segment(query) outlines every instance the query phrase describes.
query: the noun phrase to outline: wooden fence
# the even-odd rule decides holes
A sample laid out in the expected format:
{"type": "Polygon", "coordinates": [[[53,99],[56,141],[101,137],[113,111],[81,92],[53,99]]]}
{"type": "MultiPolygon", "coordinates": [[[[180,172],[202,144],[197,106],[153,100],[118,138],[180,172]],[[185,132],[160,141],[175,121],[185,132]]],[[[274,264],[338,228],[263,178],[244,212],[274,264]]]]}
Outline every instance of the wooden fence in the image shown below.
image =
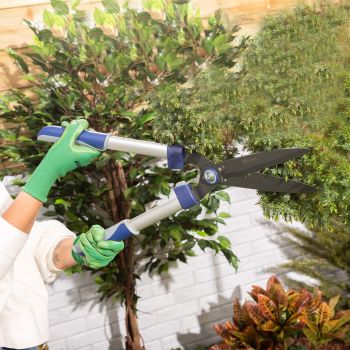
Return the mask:
{"type": "MultiPolygon", "coordinates": [[[[20,78],[20,73],[7,54],[4,49],[8,48],[12,48],[21,52],[26,46],[32,42],[32,33],[27,27],[23,20],[26,19],[37,22],[41,22],[43,10],[51,8],[48,0],[0,0],[0,94],[7,90],[14,88],[27,89],[30,83],[20,78]]],[[[200,12],[203,18],[206,18],[216,10],[221,9],[232,20],[236,21],[241,27],[244,34],[253,34],[258,31],[261,20],[266,14],[273,13],[293,6],[301,2],[297,0],[253,0],[249,1],[245,0],[192,0],[193,7],[200,7],[200,12]]],[[[94,0],[82,0],[80,7],[88,12],[101,5],[100,1],[94,0]]],[[[133,0],[131,5],[141,6],[141,0],[137,1],[133,0]]],[[[309,0],[303,2],[312,3],[315,1],[309,0]]]]}

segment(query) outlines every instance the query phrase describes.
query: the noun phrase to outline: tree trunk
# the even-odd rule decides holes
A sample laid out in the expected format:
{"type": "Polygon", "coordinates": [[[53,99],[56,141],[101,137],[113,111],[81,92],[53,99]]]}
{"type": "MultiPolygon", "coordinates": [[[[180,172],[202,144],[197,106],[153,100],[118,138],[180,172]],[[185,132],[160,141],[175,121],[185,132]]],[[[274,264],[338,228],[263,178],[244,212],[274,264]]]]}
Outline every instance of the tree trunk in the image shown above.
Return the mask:
{"type": "MultiPolygon", "coordinates": [[[[119,269],[126,278],[124,282],[125,294],[125,319],[126,333],[125,344],[127,350],[144,350],[143,341],[139,330],[136,311],[136,295],[135,291],[136,283],[134,276],[135,272],[135,263],[133,239],[129,238],[125,243],[125,248],[118,256],[117,261],[119,269]]],[[[127,187],[127,184],[123,169],[121,164],[111,161],[107,164],[105,173],[107,181],[111,188],[109,192],[110,211],[114,222],[118,222],[124,219],[130,218],[130,202],[126,200],[123,194],[127,187]]]]}
{"type": "Polygon", "coordinates": [[[136,312],[136,296],[135,289],[136,283],[134,276],[134,254],[133,239],[129,238],[127,246],[125,250],[126,262],[126,268],[127,280],[126,284],[125,311],[125,324],[127,332],[126,341],[126,350],[143,350],[144,348],[142,338],[138,326],[138,322],[136,312]]]}

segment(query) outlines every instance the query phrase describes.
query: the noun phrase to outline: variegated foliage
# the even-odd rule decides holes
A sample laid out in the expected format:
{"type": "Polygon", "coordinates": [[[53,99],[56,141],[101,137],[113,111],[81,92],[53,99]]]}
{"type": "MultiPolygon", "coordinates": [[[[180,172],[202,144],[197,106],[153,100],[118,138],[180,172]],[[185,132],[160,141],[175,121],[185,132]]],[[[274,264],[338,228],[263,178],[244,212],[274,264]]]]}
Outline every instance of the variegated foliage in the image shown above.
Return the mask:
{"type": "Polygon", "coordinates": [[[250,294],[254,301],[247,301],[241,306],[238,300],[234,301],[233,309],[234,313],[233,322],[227,321],[225,325],[215,325],[215,330],[223,339],[223,343],[212,346],[211,350],[245,349],[270,350],[287,349],[302,330],[311,344],[316,345],[325,344],[336,338],[345,339],[346,325],[350,318],[350,310],[335,313],[334,309],[340,297],[332,298],[328,304],[322,300],[322,295],[320,291],[316,291],[314,295],[304,289],[285,291],[277,277],[273,276],[268,280],[266,289],[253,285],[250,294]]]}
{"type": "Polygon", "coordinates": [[[323,344],[325,344],[334,339],[345,339],[346,333],[350,332],[349,326],[347,324],[350,320],[350,310],[343,310],[336,313],[335,311],[335,307],[339,300],[339,296],[334,297],[327,303],[322,300],[322,295],[320,291],[316,291],[315,296],[312,300],[303,310],[301,320],[306,326],[303,330],[305,335],[312,344],[316,346],[323,344]]]}

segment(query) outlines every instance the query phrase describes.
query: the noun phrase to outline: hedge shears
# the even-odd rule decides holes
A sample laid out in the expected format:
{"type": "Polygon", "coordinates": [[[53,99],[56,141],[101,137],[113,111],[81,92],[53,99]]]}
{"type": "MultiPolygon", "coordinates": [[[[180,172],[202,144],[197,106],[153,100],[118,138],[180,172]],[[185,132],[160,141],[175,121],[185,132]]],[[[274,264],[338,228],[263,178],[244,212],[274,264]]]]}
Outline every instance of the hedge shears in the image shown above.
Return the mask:
{"type": "MultiPolygon", "coordinates": [[[[154,224],[171,215],[183,209],[188,209],[198,204],[203,197],[210,192],[220,189],[224,186],[229,187],[234,186],[268,192],[293,193],[311,193],[317,191],[314,187],[292,180],[286,180],[282,178],[263,174],[257,171],[283,163],[291,159],[302,156],[310,151],[306,148],[285,148],[251,154],[226,160],[219,163],[214,163],[205,157],[195,152],[190,152],[182,145],[169,145],[153,142],[121,137],[99,132],[84,130],[76,140],[77,144],[93,147],[101,151],[110,150],[133,153],[166,159],[168,168],[179,171],[189,164],[196,166],[199,170],[198,183],[192,184],[185,182],[177,183],[174,188],[175,197],[159,205],[132,219],[126,219],[106,229],[106,240],[121,241],[139,233],[143,229],[154,224]]],[[[37,136],[38,140],[55,143],[64,131],[64,127],[54,126],[46,126],[41,129],[37,136]]],[[[82,254],[79,247],[75,245],[74,252],[82,254]]]]}

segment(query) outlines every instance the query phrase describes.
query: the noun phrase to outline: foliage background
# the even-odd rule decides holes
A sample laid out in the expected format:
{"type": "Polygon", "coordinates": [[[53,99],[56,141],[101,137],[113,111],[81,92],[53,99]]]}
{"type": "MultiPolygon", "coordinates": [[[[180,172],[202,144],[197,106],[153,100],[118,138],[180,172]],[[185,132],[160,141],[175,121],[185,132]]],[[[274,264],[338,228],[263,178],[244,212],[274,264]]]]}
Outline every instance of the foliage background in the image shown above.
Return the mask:
{"type": "MultiPolygon", "coordinates": [[[[229,68],[234,66],[236,58],[245,45],[244,41],[232,46],[237,27],[224,28],[218,12],[209,19],[205,30],[198,13],[194,13],[186,1],[145,1],[143,11],[134,10],[126,5],[121,9],[115,0],[103,0],[104,9],[95,8],[91,23],[79,9],[79,1],[73,1],[70,8],[62,0],[51,0],[53,11],[45,10],[43,14],[44,28],[27,21],[34,34],[33,44],[23,57],[9,48],[9,54],[24,74],[24,78],[33,83],[37,100],[32,101],[16,88],[0,98],[0,117],[13,124],[10,128],[0,131],[2,142],[0,149],[1,159],[24,165],[16,169],[1,169],[1,176],[33,171],[45,154],[49,146],[35,141],[38,130],[48,124],[59,125],[62,121],[82,117],[87,119],[91,128],[97,131],[144,140],[159,140],[159,134],[154,126],[157,119],[157,104],[148,104],[155,94],[189,83],[202,70],[211,65],[229,68]],[[29,72],[27,59],[40,69],[39,73],[29,72]]],[[[52,207],[45,215],[57,218],[77,233],[86,231],[93,223],[107,227],[124,219],[132,218],[142,213],[159,199],[169,196],[172,187],[179,181],[193,180],[198,172],[190,167],[181,173],[168,170],[164,165],[153,161],[148,157],[117,152],[105,152],[96,163],[67,175],[53,187],[47,205],[52,207]]],[[[96,272],[101,299],[117,300],[126,305],[127,349],[140,349],[142,341],[138,330],[136,314],[137,297],[135,286],[141,272],[164,274],[177,261],[187,262],[188,258],[195,255],[194,246],[224,255],[233,268],[237,268],[237,259],[226,236],[207,240],[216,233],[218,223],[223,223],[228,214],[217,212],[221,201],[229,201],[229,196],[222,190],[202,200],[202,205],[172,216],[142,231],[138,236],[128,240],[125,248],[110,265],[96,272]],[[197,218],[204,211],[207,216],[197,218]]],[[[215,160],[233,156],[224,146],[231,140],[224,136],[224,126],[211,118],[197,123],[192,123],[189,129],[191,137],[180,138],[175,134],[168,133],[163,142],[183,144],[215,160]]]]}
{"type": "MultiPolygon", "coordinates": [[[[194,88],[185,98],[185,104],[191,106],[189,114],[203,120],[210,115],[232,124],[234,140],[243,143],[247,150],[255,152],[283,147],[308,147],[312,151],[300,160],[290,161],[283,165],[268,169],[264,173],[297,179],[318,188],[318,193],[305,195],[260,193],[260,203],[267,218],[302,221],[305,225],[305,230],[288,229],[285,225],[281,231],[289,231],[293,255],[298,248],[302,257],[282,266],[284,271],[294,270],[318,279],[328,296],[341,292],[348,301],[349,285],[349,276],[350,174],[349,152],[350,138],[350,94],[349,3],[344,1],[340,7],[321,2],[319,7],[300,6],[293,10],[266,19],[260,33],[253,39],[244,54],[244,62],[238,83],[232,84],[235,76],[219,69],[213,69],[197,77],[194,88]],[[342,273],[336,274],[341,269],[342,273]]],[[[177,98],[182,101],[184,94],[180,94],[177,98]]],[[[181,135],[181,128],[177,126],[177,132],[181,135]]],[[[286,238],[281,236],[281,241],[285,244],[286,238]]]]}

